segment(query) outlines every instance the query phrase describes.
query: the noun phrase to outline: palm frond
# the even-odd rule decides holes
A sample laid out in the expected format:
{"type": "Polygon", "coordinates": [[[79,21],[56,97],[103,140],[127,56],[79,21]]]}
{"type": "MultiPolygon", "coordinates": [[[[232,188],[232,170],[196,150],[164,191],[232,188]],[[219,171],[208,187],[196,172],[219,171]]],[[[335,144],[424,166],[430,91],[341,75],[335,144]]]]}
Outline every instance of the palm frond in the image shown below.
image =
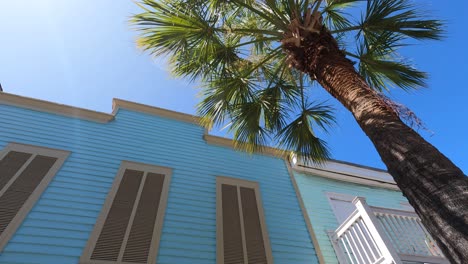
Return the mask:
{"type": "Polygon", "coordinates": [[[257,92],[259,98],[264,102],[265,122],[265,128],[274,133],[276,133],[282,129],[285,125],[286,121],[289,117],[286,110],[288,106],[295,104],[299,100],[300,94],[300,90],[297,86],[295,80],[290,81],[285,77],[290,69],[283,63],[281,62],[274,65],[271,70],[264,70],[266,75],[269,75],[270,80],[266,88],[257,92]]]}
{"type": "Polygon", "coordinates": [[[385,32],[390,32],[414,39],[422,40],[429,39],[438,40],[443,37],[442,21],[439,20],[425,19],[427,14],[421,9],[416,7],[407,0],[395,0],[391,1],[383,0],[368,1],[365,15],[359,25],[360,29],[359,33],[364,37],[368,35],[375,36],[385,32]]]}
{"type": "Polygon", "coordinates": [[[343,30],[348,28],[352,26],[352,24],[349,19],[350,15],[344,11],[351,7],[358,2],[363,0],[328,0],[322,12],[324,16],[324,22],[327,27],[332,31],[337,30],[343,30]]]}
{"type": "Polygon", "coordinates": [[[396,53],[397,48],[401,46],[398,40],[399,36],[388,33],[384,33],[377,37],[371,42],[374,44],[368,44],[365,39],[358,48],[358,55],[350,54],[360,60],[358,68],[360,73],[372,88],[379,91],[388,90],[393,87],[398,87],[405,90],[415,89],[427,86],[425,81],[428,77],[427,74],[416,69],[396,53]]]}
{"type": "Polygon", "coordinates": [[[428,78],[427,73],[417,70],[407,63],[403,62],[384,60],[380,60],[376,58],[362,56],[359,66],[359,72],[366,80],[370,85],[373,88],[380,91],[385,90],[389,90],[393,87],[398,87],[406,90],[415,89],[426,86],[425,80],[428,78]]]}
{"type": "Polygon", "coordinates": [[[278,30],[282,30],[284,31],[287,29],[288,21],[280,17],[276,16],[273,10],[267,5],[261,2],[253,1],[249,3],[247,3],[242,0],[230,0],[234,3],[241,7],[245,8],[247,11],[252,13],[256,15],[260,18],[270,23],[275,26],[278,30]]]}
{"type": "Polygon", "coordinates": [[[146,12],[141,13],[134,16],[131,22],[138,27],[141,34],[137,44],[142,48],[149,51],[156,56],[183,51],[201,39],[208,39],[213,36],[216,29],[211,22],[214,18],[209,17],[208,13],[199,9],[195,9],[185,10],[176,5],[172,4],[168,1],[157,1],[144,0],[141,6],[145,8],[146,12]]]}
{"type": "Polygon", "coordinates": [[[241,104],[235,106],[231,112],[231,124],[230,129],[234,134],[235,147],[251,153],[255,151],[261,151],[263,147],[267,145],[268,143],[269,134],[262,123],[262,118],[264,115],[264,106],[262,100],[255,99],[255,100],[241,104]]]}
{"type": "Polygon", "coordinates": [[[425,86],[426,74],[413,68],[410,63],[397,53],[408,38],[419,39],[438,39],[443,35],[441,21],[427,19],[422,11],[410,4],[408,0],[265,0],[261,1],[253,0],[141,0],[142,13],[134,16],[132,22],[140,33],[138,42],[141,48],[156,56],[167,55],[174,75],[200,81],[202,99],[198,106],[198,113],[204,118],[202,122],[207,127],[228,125],[236,141],[236,147],[252,151],[277,142],[279,147],[297,152],[304,160],[323,162],[330,154],[325,143],[316,135],[315,130],[326,132],[334,123],[331,107],[321,104],[309,103],[311,80],[305,78],[303,73],[288,66],[281,42],[290,30],[294,20],[299,25],[322,13],[325,27],[333,34],[344,53],[360,62],[356,65],[360,73],[373,88],[379,91],[395,86],[407,89],[425,86]],[[364,10],[361,20],[351,18],[358,8],[364,10]],[[357,45],[356,49],[348,45],[354,41],[357,45]]]}
{"type": "MultiPolygon", "coordinates": [[[[164,55],[169,55],[173,73],[177,76],[188,77],[192,80],[208,77],[213,72],[221,71],[232,66],[238,59],[243,47],[252,46],[256,47],[258,54],[262,54],[264,50],[270,48],[271,41],[279,39],[282,35],[276,30],[270,30],[271,26],[251,14],[239,18],[236,13],[227,14],[222,17],[210,11],[208,6],[203,6],[202,1],[172,1],[166,0],[160,1],[144,0],[141,5],[145,12],[134,16],[132,21],[138,28],[141,34],[138,43],[141,48],[148,51],[155,56],[164,55]],[[226,27],[226,25],[218,22],[234,23],[235,26],[226,27]]],[[[218,4],[209,2],[213,5],[218,4]]]]}
{"type": "Polygon", "coordinates": [[[182,52],[174,53],[169,61],[171,66],[172,72],[177,76],[189,77],[192,81],[199,78],[205,78],[210,75],[214,71],[222,71],[230,67],[240,60],[237,49],[240,47],[239,38],[225,39],[221,42],[209,42],[201,41],[195,45],[187,49],[182,52]]]}
{"type": "Polygon", "coordinates": [[[263,4],[267,6],[274,14],[276,16],[284,22],[282,23],[286,23],[289,22],[290,18],[290,17],[287,16],[287,12],[285,11],[286,7],[283,1],[271,0],[265,0],[263,4]]]}
{"type": "Polygon", "coordinates": [[[231,111],[237,106],[252,101],[254,92],[256,88],[256,77],[245,73],[251,69],[240,65],[240,61],[238,69],[234,70],[228,70],[219,74],[222,76],[211,76],[211,80],[207,81],[201,95],[202,99],[197,108],[200,115],[206,118],[203,125],[209,127],[212,125],[222,125],[227,118],[231,118],[231,111]]]}
{"type": "Polygon", "coordinates": [[[307,108],[302,110],[300,114],[280,131],[276,138],[278,141],[280,147],[293,151],[299,155],[303,160],[315,163],[320,164],[330,157],[330,153],[327,146],[326,142],[317,137],[312,127],[317,126],[326,130],[328,126],[334,123],[334,119],[331,107],[321,104],[310,104],[307,108]]]}

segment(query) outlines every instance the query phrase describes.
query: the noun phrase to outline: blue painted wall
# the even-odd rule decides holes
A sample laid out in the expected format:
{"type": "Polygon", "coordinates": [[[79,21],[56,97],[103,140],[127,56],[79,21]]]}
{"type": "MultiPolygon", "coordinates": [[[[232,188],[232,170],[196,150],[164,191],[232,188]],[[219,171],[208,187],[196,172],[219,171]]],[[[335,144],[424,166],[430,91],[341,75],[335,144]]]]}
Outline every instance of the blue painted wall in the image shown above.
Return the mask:
{"type": "Polygon", "coordinates": [[[77,264],[122,160],[134,161],[173,168],[173,173],[157,263],[216,263],[216,245],[215,184],[217,175],[227,176],[259,182],[267,225],[275,263],[318,263],[317,258],[285,164],[281,159],[259,155],[248,155],[229,148],[208,145],[202,138],[204,129],[196,125],[123,109],[119,110],[114,121],[104,124],[10,106],[0,105],[0,150],[10,142],[15,142],[68,150],[71,154],[13,237],[0,255],[0,263],[18,263],[77,264]]]}
{"type": "Polygon", "coordinates": [[[328,230],[336,230],[338,223],[327,197],[326,193],[329,192],[365,197],[368,204],[372,206],[399,209],[403,209],[401,202],[408,202],[401,192],[382,188],[373,187],[330,179],[303,173],[293,172],[295,177],[309,217],[318,241],[320,249],[327,264],[338,263],[336,256],[327,233],[328,230]]]}

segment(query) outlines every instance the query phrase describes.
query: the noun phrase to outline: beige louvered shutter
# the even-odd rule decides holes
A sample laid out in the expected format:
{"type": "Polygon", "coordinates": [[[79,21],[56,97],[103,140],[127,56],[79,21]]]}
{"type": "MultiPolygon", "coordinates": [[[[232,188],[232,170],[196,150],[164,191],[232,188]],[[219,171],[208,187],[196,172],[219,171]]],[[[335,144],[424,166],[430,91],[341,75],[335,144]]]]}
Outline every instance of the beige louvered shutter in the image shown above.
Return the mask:
{"type": "Polygon", "coordinates": [[[154,263],[156,258],[167,196],[170,173],[170,169],[143,164],[127,162],[123,162],[98,220],[79,263],[154,263]]]}
{"type": "Polygon", "coordinates": [[[217,177],[217,225],[218,263],[223,264],[268,264],[273,263],[272,259],[271,250],[264,220],[263,212],[259,195],[259,188],[257,183],[248,181],[223,177],[217,177]]]}
{"type": "Polygon", "coordinates": [[[13,151],[9,151],[6,155],[0,162],[0,192],[11,179],[28,160],[32,155],[33,154],[13,151]]]}
{"type": "Polygon", "coordinates": [[[124,262],[140,263],[146,263],[146,262],[150,253],[151,240],[152,241],[155,223],[158,211],[165,176],[161,174],[148,173],[141,195],[136,212],[135,216],[124,252],[123,259],[124,262]]]}
{"type": "Polygon", "coordinates": [[[117,261],[120,253],[125,234],[132,212],[144,172],[140,171],[126,170],[120,183],[120,185],[113,201],[111,207],[92,253],[91,258],[93,260],[98,260],[117,261]]]}
{"type": "Polygon", "coordinates": [[[267,263],[266,251],[262,231],[256,197],[254,189],[250,188],[240,187],[240,191],[243,215],[245,235],[248,263],[265,264],[267,263]]]}
{"type": "Polygon", "coordinates": [[[222,213],[223,217],[222,221],[223,225],[224,243],[223,242],[224,258],[224,264],[244,264],[244,253],[242,237],[241,230],[241,225],[237,187],[230,185],[222,184],[222,213]]]}
{"type": "Polygon", "coordinates": [[[1,153],[0,168],[0,250],[4,247],[41,194],[49,183],[64,161],[68,152],[12,143],[1,153]]]}

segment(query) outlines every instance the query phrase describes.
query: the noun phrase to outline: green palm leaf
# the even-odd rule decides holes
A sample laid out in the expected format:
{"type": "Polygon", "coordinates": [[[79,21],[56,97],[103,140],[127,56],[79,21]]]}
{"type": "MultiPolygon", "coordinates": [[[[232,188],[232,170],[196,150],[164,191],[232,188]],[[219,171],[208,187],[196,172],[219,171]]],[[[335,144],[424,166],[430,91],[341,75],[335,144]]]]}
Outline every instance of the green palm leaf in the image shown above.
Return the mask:
{"type": "Polygon", "coordinates": [[[405,0],[394,0],[390,1],[386,0],[376,0],[372,1],[367,1],[367,5],[366,14],[360,24],[360,33],[366,35],[374,36],[386,32],[391,32],[419,40],[429,39],[439,40],[442,36],[442,22],[438,20],[425,20],[424,18],[426,14],[422,12],[407,1],[405,0]]]}
{"type": "Polygon", "coordinates": [[[222,1],[218,0],[142,0],[140,5],[143,11],[133,17],[132,22],[140,32],[139,46],[155,56],[168,55],[173,74],[199,82],[201,87],[201,101],[198,105],[198,113],[204,117],[203,124],[207,126],[228,126],[237,142],[237,147],[251,151],[259,150],[263,144],[275,145],[298,152],[306,158],[319,162],[330,156],[325,143],[315,134],[315,128],[325,132],[334,121],[330,108],[322,104],[309,104],[307,99],[315,97],[310,88],[310,80],[305,79],[302,74],[289,67],[281,42],[291,27],[291,23],[304,23],[311,20],[315,10],[322,16],[325,27],[335,34],[335,38],[350,58],[357,61],[356,68],[373,89],[384,92],[395,86],[407,90],[424,86],[427,75],[415,68],[398,54],[398,50],[405,45],[408,38],[423,40],[428,39],[438,39],[442,36],[441,21],[424,19],[423,12],[410,4],[408,0],[368,0],[267,0],[263,1],[247,0],[222,1]],[[363,13],[359,22],[351,18],[359,9],[363,13]]]}
{"type": "Polygon", "coordinates": [[[314,131],[314,127],[316,126],[326,131],[334,122],[334,118],[331,107],[321,104],[309,104],[306,108],[301,111],[299,115],[288,124],[278,133],[277,138],[280,147],[291,150],[300,155],[302,159],[320,164],[330,157],[330,154],[326,142],[317,137],[314,131]]]}

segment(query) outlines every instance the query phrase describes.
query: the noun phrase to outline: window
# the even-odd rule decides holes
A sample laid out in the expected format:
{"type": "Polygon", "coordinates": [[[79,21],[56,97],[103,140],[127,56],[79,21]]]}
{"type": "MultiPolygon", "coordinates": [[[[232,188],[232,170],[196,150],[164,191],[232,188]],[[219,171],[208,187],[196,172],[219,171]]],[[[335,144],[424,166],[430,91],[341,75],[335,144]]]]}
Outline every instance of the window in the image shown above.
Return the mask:
{"type": "Polygon", "coordinates": [[[93,231],[79,263],[155,263],[158,249],[167,199],[171,173],[171,169],[156,166],[124,161],[121,166],[115,179],[93,231]]]}
{"type": "Polygon", "coordinates": [[[356,196],[334,193],[327,193],[327,196],[329,200],[331,206],[336,218],[339,224],[342,224],[356,209],[355,205],[351,202],[356,196]]]}
{"type": "Polygon", "coordinates": [[[40,196],[62,165],[70,152],[65,151],[33,146],[14,143],[10,143],[0,154],[0,252],[13,235],[40,196]]]}
{"type": "Polygon", "coordinates": [[[263,263],[268,264],[273,263],[270,245],[265,223],[258,183],[242,180],[223,177],[217,177],[217,253],[217,264],[259,264],[263,263]]]}

